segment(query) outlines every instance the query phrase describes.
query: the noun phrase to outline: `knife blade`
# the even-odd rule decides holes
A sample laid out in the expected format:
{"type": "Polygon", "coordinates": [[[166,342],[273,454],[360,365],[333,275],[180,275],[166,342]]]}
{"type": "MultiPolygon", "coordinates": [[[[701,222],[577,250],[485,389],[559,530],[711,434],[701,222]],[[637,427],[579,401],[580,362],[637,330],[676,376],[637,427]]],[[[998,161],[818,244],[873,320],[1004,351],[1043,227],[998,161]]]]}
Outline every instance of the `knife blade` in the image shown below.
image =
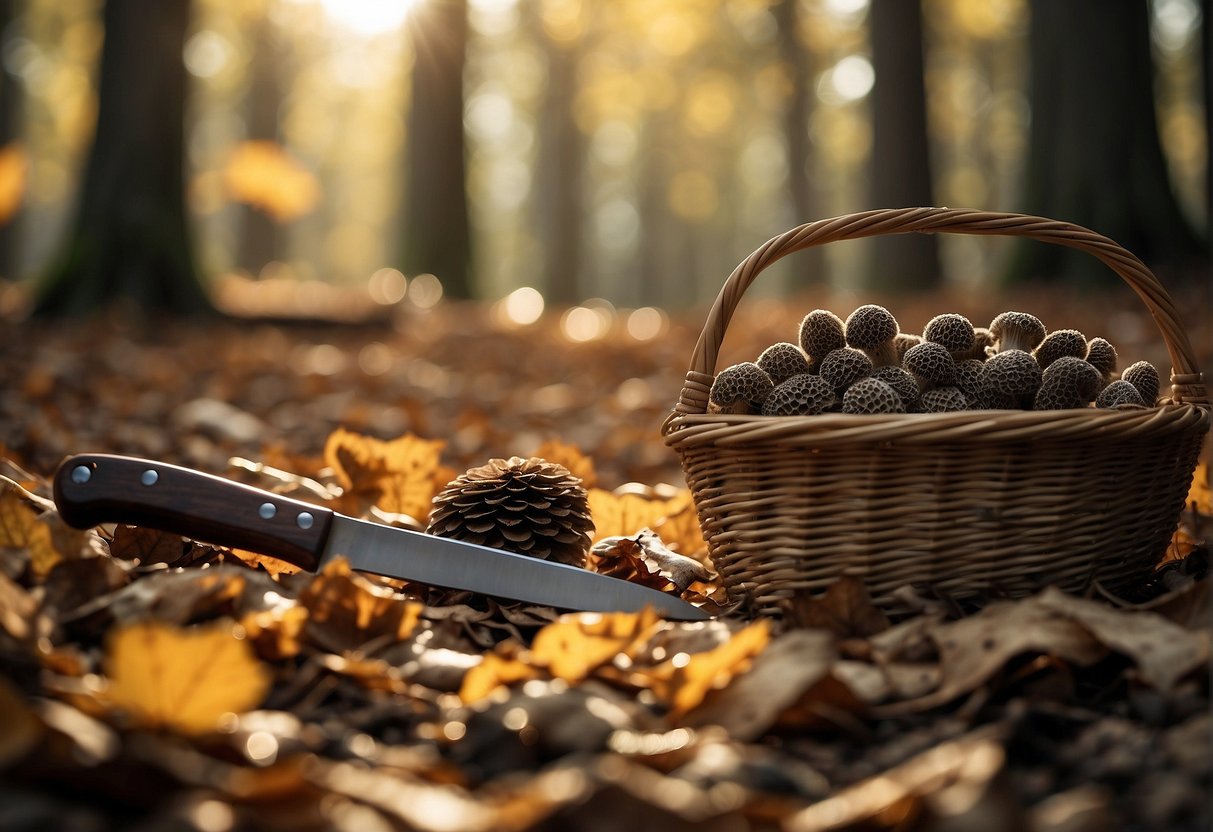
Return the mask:
{"type": "Polygon", "coordinates": [[[113,522],[150,527],[215,544],[268,554],[315,573],[335,557],[346,556],[352,568],[395,578],[575,610],[598,611],[635,611],[650,605],[671,619],[702,620],[710,617],[700,609],[667,593],[565,564],[544,561],[524,555],[348,517],[324,507],[286,497],[217,476],[158,461],[108,454],[82,454],[68,457],[53,475],[54,500],[63,520],[78,529],[113,522]]]}

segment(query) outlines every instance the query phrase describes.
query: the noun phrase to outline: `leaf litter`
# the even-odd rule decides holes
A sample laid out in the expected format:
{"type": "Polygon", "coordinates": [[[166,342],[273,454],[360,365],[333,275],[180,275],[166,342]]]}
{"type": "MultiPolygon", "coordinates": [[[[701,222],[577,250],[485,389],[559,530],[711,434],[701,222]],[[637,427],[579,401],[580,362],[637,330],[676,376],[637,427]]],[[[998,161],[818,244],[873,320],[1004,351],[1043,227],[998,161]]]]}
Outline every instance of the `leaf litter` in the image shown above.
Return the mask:
{"type": "MultiPolygon", "coordinates": [[[[727,598],[708,560],[692,502],[655,438],[666,401],[631,401],[627,413],[554,363],[562,351],[524,346],[533,363],[515,361],[525,342],[504,336],[461,368],[407,361],[396,373],[343,380],[305,366],[307,340],[342,332],[229,331],[216,350],[180,354],[121,332],[106,332],[105,347],[82,359],[80,333],[39,333],[47,348],[10,374],[66,382],[32,386],[42,416],[10,424],[0,442],[0,795],[15,826],[258,829],[535,829],[639,826],[673,829],[1206,829],[1210,775],[1207,467],[1201,466],[1167,562],[1135,598],[1068,596],[1053,590],[964,612],[921,598],[918,613],[892,620],[870,602],[860,580],[846,575],[822,594],[789,597],[781,620],[750,619],[745,603],[727,598]],[[47,477],[63,452],[107,450],[165,457],[381,522],[423,526],[429,499],[459,470],[493,456],[534,453],[566,466],[588,486],[597,533],[589,568],[685,597],[717,615],[703,623],[668,622],[653,613],[571,613],[352,572],[340,559],[315,576],[258,553],[219,548],[145,528],[122,526],[70,531],[52,508],[47,477]],[[251,447],[232,433],[199,423],[166,436],[162,409],[220,395],[280,438],[251,447]],[[528,393],[553,397],[552,378],[565,378],[558,421],[520,403],[528,393]],[[198,387],[203,354],[216,361],[210,387],[198,387]],[[283,349],[300,358],[288,380],[278,372],[283,349]]],[[[577,351],[576,366],[620,369],[654,389],[676,390],[680,350],[603,343],[577,351]]],[[[408,342],[435,356],[468,324],[419,318],[408,342]]]]}

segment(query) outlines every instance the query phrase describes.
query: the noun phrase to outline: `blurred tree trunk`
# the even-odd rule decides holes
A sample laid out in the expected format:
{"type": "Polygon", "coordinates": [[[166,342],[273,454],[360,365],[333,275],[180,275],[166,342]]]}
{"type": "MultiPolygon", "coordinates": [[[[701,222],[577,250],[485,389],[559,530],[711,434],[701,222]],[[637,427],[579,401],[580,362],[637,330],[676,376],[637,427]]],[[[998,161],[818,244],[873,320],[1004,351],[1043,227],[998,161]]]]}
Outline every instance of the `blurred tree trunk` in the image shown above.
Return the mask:
{"type": "MultiPolygon", "coordinates": [[[[868,18],[875,79],[871,95],[873,139],[870,192],[872,207],[885,208],[928,206],[934,204],[925,95],[923,32],[920,2],[903,0],[872,0],[868,18]]],[[[934,235],[901,234],[875,237],[871,251],[873,260],[866,274],[866,286],[885,290],[911,292],[938,286],[941,279],[937,240],[934,235]]]]}
{"type": "MultiPolygon", "coordinates": [[[[8,150],[14,154],[14,159],[23,158],[21,136],[22,113],[24,96],[21,82],[10,74],[0,62],[0,151],[8,150]]],[[[20,255],[18,230],[20,215],[19,203],[8,216],[0,216],[0,278],[11,279],[18,277],[20,255]]],[[[0,0],[0,46],[4,45],[6,38],[12,36],[20,10],[18,0],[0,0]]]]}
{"type": "Polygon", "coordinates": [[[542,162],[537,173],[537,230],[544,258],[544,285],[551,300],[563,304],[575,303],[583,299],[581,221],[583,213],[582,186],[586,152],[586,140],[573,117],[573,101],[578,85],[577,69],[579,50],[576,45],[559,44],[543,32],[539,25],[547,59],[547,89],[542,105],[539,124],[539,158],[542,162]]]}
{"type": "Polygon", "coordinates": [[[439,277],[448,297],[471,297],[469,212],[466,192],[465,147],[463,121],[463,77],[468,31],[466,0],[433,0],[418,4],[410,13],[408,24],[414,56],[411,103],[408,119],[403,246],[400,263],[405,274],[431,273],[439,277]]]}
{"type": "Polygon", "coordinates": [[[39,289],[34,314],[51,316],[86,314],[119,300],[142,312],[193,314],[209,312],[212,308],[195,270],[186,221],[183,160],[184,115],[188,85],[181,55],[190,14],[190,0],[107,0],[104,11],[105,37],[101,61],[96,130],[73,223],[59,255],[39,289]]]}
{"type": "MultiPolygon", "coordinates": [[[[1032,0],[1029,36],[1031,125],[1023,211],[1076,223],[1110,237],[1153,266],[1181,265],[1200,256],[1200,244],[1182,216],[1169,182],[1157,128],[1147,4],[1134,0],[1032,0]]],[[[1016,245],[1006,273],[1007,280],[1061,279],[1109,286],[1107,269],[1094,258],[1058,246],[1024,243],[1016,245]]]]}
{"type": "MultiPolygon", "coordinates": [[[[254,48],[250,62],[250,78],[247,93],[246,116],[248,125],[246,139],[254,141],[280,141],[279,109],[283,98],[280,68],[284,56],[279,37],[267,8],[263,9],[254,26],[252,41],[254,48]]],[[[278,225],[265,210],[245,204],[241,210],[241,223],[238,246],[237,265],[256,277],[266,264],[278,258],[280,235],[278,225]]]]}
{"type": "MultiPolygon", "coordinates": [[[[787,99],[783,115],[784,136],[788,163],[788,192],[796,225],[820,219],[810,173],[813,155],[808,131],[811,109],[813,73],[809,53],[800,35],[801,19],[798,0],[779,0],[772,9],[778,28],[778,45],[789,83],[787,99]]],[[[797,255],[795,270],[789,274],[808,276],[808,281],[791,279],[788,283],[789,290],[802,290],[811,284],[822,285],[826,279],[825,250],[821,247],[814,247],[797,255]]]]}

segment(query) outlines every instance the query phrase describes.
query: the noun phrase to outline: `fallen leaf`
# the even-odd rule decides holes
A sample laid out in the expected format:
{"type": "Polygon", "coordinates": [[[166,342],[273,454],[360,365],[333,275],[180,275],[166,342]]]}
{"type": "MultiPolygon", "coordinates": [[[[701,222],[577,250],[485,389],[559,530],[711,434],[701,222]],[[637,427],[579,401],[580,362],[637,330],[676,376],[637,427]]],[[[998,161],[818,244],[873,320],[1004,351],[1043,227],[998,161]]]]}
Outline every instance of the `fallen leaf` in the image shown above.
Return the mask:
{"type": "Polygon", "coordinates": [[[889,621],[882,611],[874,605],[864,583],[858,578],[851,576],[843,576],[829,586],[822,598],[814,598],[808,591],[798,591],[783,603],[784,619],[791,627],[826,629],[841,639],[856,637],[867,638],[888,629],[889,621]]]}
{"type": "Polygon", "coordinates": [[[700,528],[691,493],[684,488],[669,496],[660,496],[647,489],[642,493],[626,487],[612,492],[597,488],[588,490],[588,499],[591,515],[595,524],[595,542],[610,537],[633,537],[643,529],[653,529],[669,547],[684,555],[706,554],[706,545],[700,528]]]}
{"type": "Polygon", "coordinates": [[[707,582],[712,579],[711,573],[697,560],[677,554],[668,548],[654,531],[644,527],[635,536],[603,538],[592,546],[591,555],[595,571],[662,590],[672,588],[680,593],[697,581],[707,582]]]}
{"type": "Polygon", "coordinates": [[[123,711],[143,725],[194,734],[215,730],[224,714],[251,710],[262,701],[270,683],[269,670],[256,659],[247,642],[235,636],[231,622],[221,622],[202,628],[182,628],[160,622],[147,621],[115,629],[108,640],[105,665],[109,683],[99,695],[106,704],[123,711]]]}
{"type": "Polygon", "coordinates": [[[1213,486],[1210,481],[1210,472],[1208,463],[1200,462],[1194,472],[1192,483],[1188,494],[1185,503],[1190,506],[1198,513],[1208,517],[1213,517],[1213,486]]]}
{"type": "Polygon", "coordinates": [[[346,559],[339,556],[323,568],[299,594],[298,603],[309,612],[304,628],[304,637],[323,649],[336,653],[359,649],[369,641],[382,638],[394,643],[407,638],[417,625],[424,607],[419,603],[407,600],[391,589],[375,585],[365,577],[352,572],[346,559]]]}
{"type": "Polygon", "coordinates": [[[38,607],[38,603],[25,588],[1,573],[0,575],[0,625],[11,636],[19,641],[25,641],[31,634],[30,624],[38,607]]]}
{"type": "Polygon", "coordinates": [[[770,622],[764,619],[755,622],[735,633],[726,642],[711,650],[696,654],[677,653],[656,667],[639,670],[640,675],[647,677],[651,688],[661,701],[670,705],[669,719],[676,724],[689,712],[701,704],[709,692],[726,687],[734,677],[747,671],[753,658],[764,650],[770,640],[770,622]]]}
{"type": "Polygon", "coordinates": [[[555,677],[571,683],[579,682],[591,674],[594,669],[621,656],[629,656],[648,639],[663,620],[651,607],[635,613],[577,613],[564,616],[558,621],[545,627],[535,636],[530,652],[530,659],[535,665],[547,668],[555,677]]]}
{"type": "Polygon", "coordinates": [[[463,704],[474,704],[483,700],[502,688],[507,688],[517,683],[541,678],[541,672],[522,657],[520,648],[514,642],[504,642],[513,647],[499,647],[498,652],[486,653],[480,663],[468,670],[464,677],[458,695],[463,704]]]}
{"type": "Polygon", "coordinates": [[[597,477],[592,459],[581,451],[577,446],[565,443],[555,439],[550,439],[542,444],[531,456],[562,465],[569,470],[572,474],[580,479],[583,487],[588,490],[597,487],[597,477]]]}
{"type": "Polygon", "coordinates": [[[262,658],[271,662],[296,656],[302,650],[302,633],[308,617],[307,607],[295,604],[248,613],[240,619],[240,625],[244,628],[247,638],[262,658]]]}
{"type": "Polygon", "coordinates": [[[408,515],[423,523],[429,515],[433,498],[454,476],[454,470],[440,464],[440,454],[446,443],[441,440],[425,440],[408,433],[390,441],[383,441],[340,428],[329,435],[324,448],[324,460],[333,470],[338,482],[345,492],[339,502],[347,513],[362,514],[372,504],[385,511],[408,515]]]}
{"type": "Polygon", "coordinates": [[[184,539],[179,535],[145,527],[118,525],[114,531],[114,536],[109,546],[111,556],[125,560],[137,561],[142,565],[162,563],[172,565],[184,556],[186,545],[184,539]]]}

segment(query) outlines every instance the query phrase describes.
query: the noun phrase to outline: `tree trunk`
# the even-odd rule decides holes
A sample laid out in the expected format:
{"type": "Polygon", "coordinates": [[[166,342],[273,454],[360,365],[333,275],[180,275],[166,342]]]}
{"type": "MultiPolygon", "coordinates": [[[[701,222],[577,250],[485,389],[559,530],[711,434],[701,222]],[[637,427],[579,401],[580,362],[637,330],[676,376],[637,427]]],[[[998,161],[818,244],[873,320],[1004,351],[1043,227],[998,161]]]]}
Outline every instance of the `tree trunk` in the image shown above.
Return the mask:
{"type": "MultiPolygon", "coordinates": [[[[870,190],[872,207],[893,208],[933,205],[933,195],[925,91],[922,23],[920,3],[903,0],[873,0],[868,14],[875,80],[871,95],[873,138],[870,190]]],[[[933,235],[902,234],[876,237],[872,249],[873,263],[866,276],[866,286],[885,290],[911,292],[938,286],[941,277],[937,241],[933,235]]]]}
{"type": "Polygon", "coordinates": [[[188,86],[182,56],[190,9],[189,0],[106,0],[104,15],[105,38],[101,62],[97,123],[75,219],[62,251],[40,288],[34,314],[53,316],[88,314],[119,300],[144,313],[200,314],[212,310],[194,267],[186,220],[183,161],[184,116],[188,86]]]}
{"type": "MultiPolygon", "coordinates": [[[[285,55],[268,10],[264,10],[254,26],[254,50],[250,62],[250,77],[246,102],[248,128],[246,135],[247,140],[262,140],[278,142],[280,138],[279,111],[282,100],[282,86],[279,73],[285,55]]],[[[237,265],[256,277],[266,264],[278,258],[280,234],[277,224],[266,211],[251,205],[242,205],[241,210],[241,224],[239,234],[237,265]]]]}
{"type": "MultiPolygon", "coordinates": [[[[772,9],[778,28],[779,51],[789,80],[788,96],[783,114],[783,124],[788,166],[788,194],[793,212],[793,223],[800,224],[820,219],[811,179],[812,154],[808,131],[811,106],[813,74],[808,51],[800,36],[799,0],[780,0],[772,9]]],[[[826,281],[825,249],[814,247],[798,254],[794,275],[808,275],[810,281],[788,279],[787,288],[792,291],[803,291],[809,284],[822,285],[826,281]]]]}
{"type": "MultiPolygon", "coordinates": [[[[1169,182],[1157,130],[1147,4],[1134,0],[1032,0],[1030,31],[1030,92],[1032,116],[1023,211],[1077,223],[1109,236],[1153,266],[1181,265],[1199,256],[1200,245],[1182,215],[1169,182]]],[[[1016,245],[1005,277],[1011,281],[1057,279],[1108,286],[1107,268],[1094,259],[1061,247],[1025,243],[1016,245]]]]}
{"type": "MultiPolygon", "coordinates": [[[[20,81],[14,77],[0,63],[0,149],[20,147],[23,103],[23,89],[20,81]]],[[[18,205],[8,217],[0,217],[0,278],[12,280],[18,277],[20,256],[18,227],[20,220],[20,209],[18,205]]],[[[18,0],[0,0],[0,45],[3,45],[3,37],[17,18],[18,10],[18,0]]]]}
{"type": "Polygon", "coordinates": [[[577,90],[577,49],[563,46],[542,35],[548,60],[547,89],[540,117],[540,168],[537,175],[537,229],[544,256],[544,286],[551,301],[563,304],[576,303],[583,299],[581,222],[583,205],[582,192],[586,145],[585,138],[573,119],[573,99],[577,90]]]}
{"type": "Polygon", "coordinates": [[[408,122],[403,246],[401,264],[405,274],[432,273],[441,280],[447,296],[466,298],[472,295],[469,218],[466,192],[465,149],[463,126],[463,77],[468,29],[466,0],[433,0],[413,8],[408,23],[414,55],[411,102],[408,122]]]}

